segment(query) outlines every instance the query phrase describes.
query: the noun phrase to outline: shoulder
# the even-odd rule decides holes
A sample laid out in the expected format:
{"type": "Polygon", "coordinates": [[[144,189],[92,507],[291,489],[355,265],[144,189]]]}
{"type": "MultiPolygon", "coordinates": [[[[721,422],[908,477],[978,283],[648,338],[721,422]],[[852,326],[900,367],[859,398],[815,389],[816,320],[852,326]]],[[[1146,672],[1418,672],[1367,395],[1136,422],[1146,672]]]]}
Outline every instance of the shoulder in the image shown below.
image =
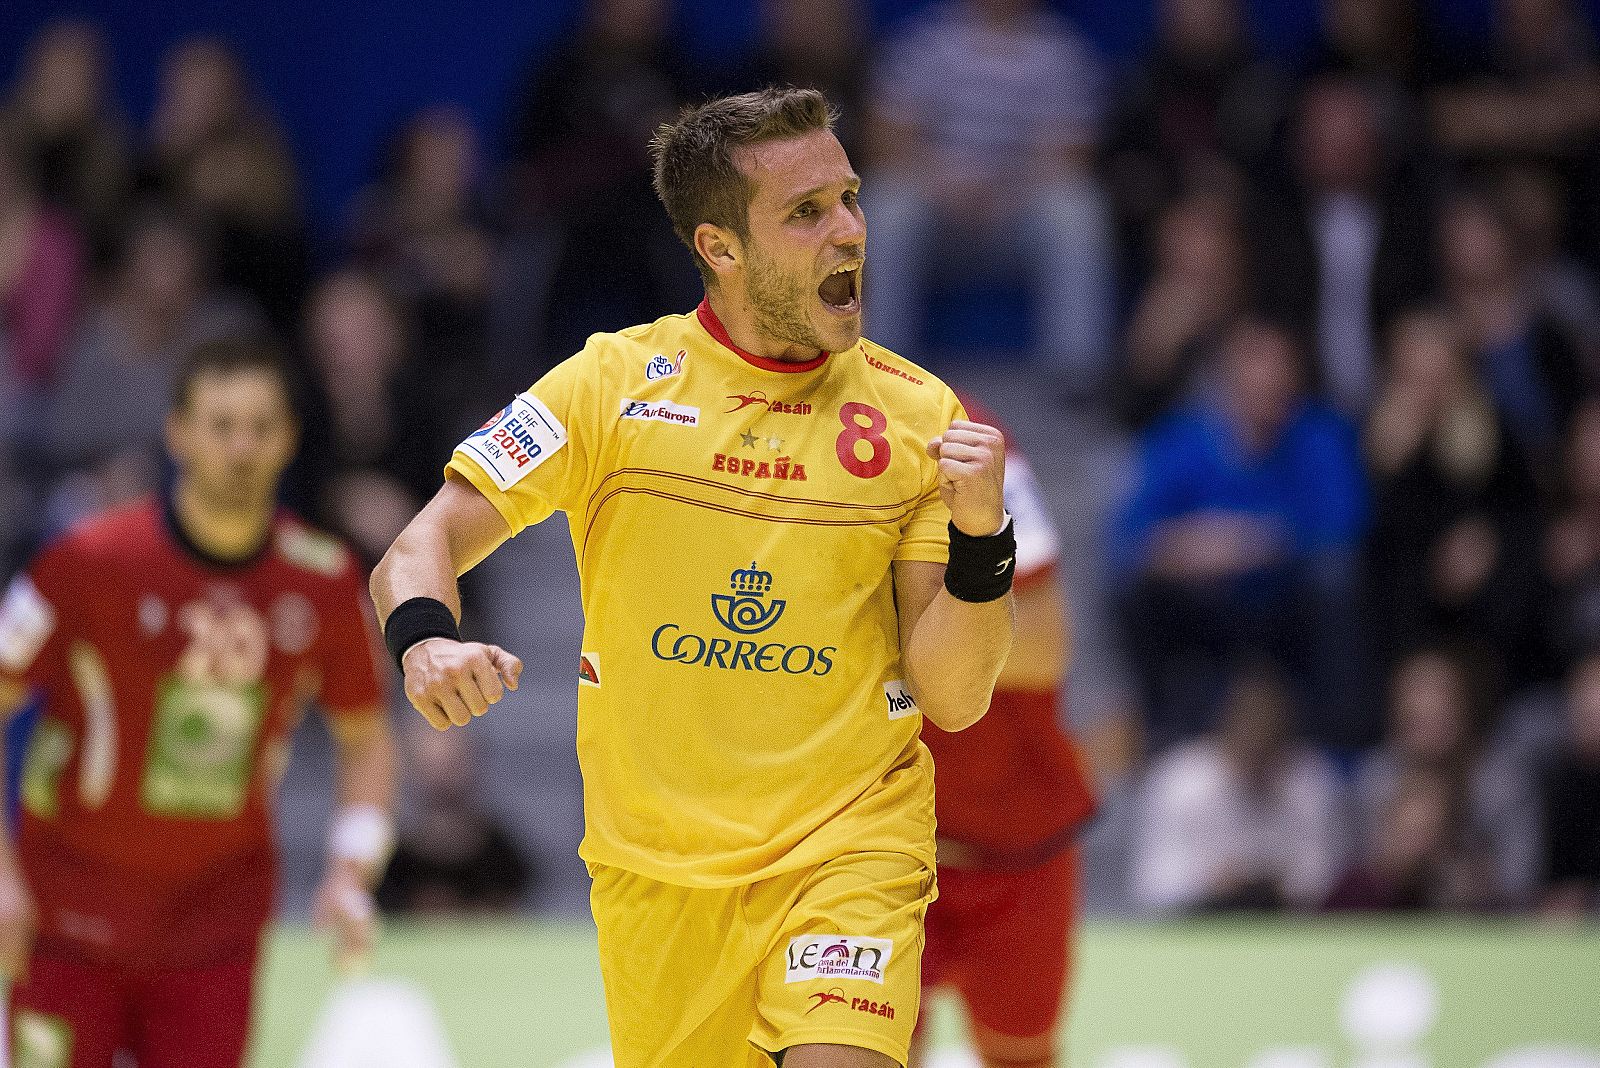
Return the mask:
{"type": "Polygon", "coordinates": [[[359,569],[353,552],[338,538],[314,527],[292,512],[285,509],[279,511],[273,522],[271,553],[273,558],[316,583],[347,584],[359,580],[359,569]]]}
{"type": "Polygon", "coordinates": [[[942,414],[959,408],[960,401],[948,385],[920,365],[882,346],[863,338],[852,350],[837,354],[833,358],[847,362],[849,372],[869,384],[873,390],[898,408],[911,411],[925,410],[942,414]]]}
{"type": "Polygon", "coordinates": [[[92,566],[130,557],[137,558],[148,554],[154,540],[161,534],[159,505],[152,498],[139,501],[85,518],[46,543],[37,561],[69,561],[78,566],[92,566]]]}

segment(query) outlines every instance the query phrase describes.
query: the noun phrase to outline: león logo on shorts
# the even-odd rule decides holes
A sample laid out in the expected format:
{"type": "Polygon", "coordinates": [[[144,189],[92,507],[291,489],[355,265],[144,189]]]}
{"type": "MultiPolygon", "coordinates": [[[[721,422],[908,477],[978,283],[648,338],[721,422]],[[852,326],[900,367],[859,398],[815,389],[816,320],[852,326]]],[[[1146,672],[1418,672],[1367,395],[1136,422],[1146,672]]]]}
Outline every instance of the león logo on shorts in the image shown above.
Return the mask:
{"type": "Polygon", "coordinates": [[[787,951],[785,983],[790,983],[818,979],[859,979],[881,984],[893,949],[893,940],[868,937],[833,934],[811,934],[791,938],[787,951]]]}

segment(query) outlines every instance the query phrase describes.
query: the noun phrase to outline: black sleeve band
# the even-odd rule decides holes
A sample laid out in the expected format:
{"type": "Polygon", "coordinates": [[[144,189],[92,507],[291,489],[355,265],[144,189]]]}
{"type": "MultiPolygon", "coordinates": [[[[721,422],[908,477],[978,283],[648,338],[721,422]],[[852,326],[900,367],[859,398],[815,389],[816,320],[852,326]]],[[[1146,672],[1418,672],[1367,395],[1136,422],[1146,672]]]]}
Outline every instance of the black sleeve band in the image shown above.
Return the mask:
{"type": "Polygon", "coordinates": [[[436,599],[427,597],[414,597],[403,602],[390,613],[384,625],[384,635],[386,646],[403,674],[403,656],[413,645],[430,638],[443,637],[459,641],[460,637],[457,621],[446,604],[436,599]]]}
{"type": "Polygon", "coordinates": [[[964,534],[953,523],[949,523],[949,558],[945,573],[944,584],[949,593],[958,600],[971,603],[986,603],[1002,597],[1011,590],[1015,571],[1016,541],[1012,518],[1007,515],[1005,524],[999,532],[989,536],[975,537],[964,534]]]}

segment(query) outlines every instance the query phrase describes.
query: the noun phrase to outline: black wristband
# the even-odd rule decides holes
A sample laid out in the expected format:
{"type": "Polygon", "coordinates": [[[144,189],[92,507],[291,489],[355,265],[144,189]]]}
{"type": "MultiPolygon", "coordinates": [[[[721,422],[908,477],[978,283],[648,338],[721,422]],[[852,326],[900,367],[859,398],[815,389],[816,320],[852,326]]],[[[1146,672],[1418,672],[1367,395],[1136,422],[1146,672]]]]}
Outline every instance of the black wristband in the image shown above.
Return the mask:
{"type": "Polygon", "coordinates": [[[443,637],[459,641],[460,637],[457,621],[448,606],[436,599],[427,597],[414,597],[401,603],[389,615],[384,626],[385,644],[403,675],[403,655],[417,643],[430,638],[443,637]]]}
{"type": "Polygon", "coordinates": [[[980,537],[970,536],[960,531],[953,522],[949,524],[949,557],[944,580],[945,587],[955,599],[971,603],[986,603],[1002,597],[1011,590],[1015,571],[1016,541],[1012,519],[1008,514],[1004,526],[996,534],[980,537]]]}

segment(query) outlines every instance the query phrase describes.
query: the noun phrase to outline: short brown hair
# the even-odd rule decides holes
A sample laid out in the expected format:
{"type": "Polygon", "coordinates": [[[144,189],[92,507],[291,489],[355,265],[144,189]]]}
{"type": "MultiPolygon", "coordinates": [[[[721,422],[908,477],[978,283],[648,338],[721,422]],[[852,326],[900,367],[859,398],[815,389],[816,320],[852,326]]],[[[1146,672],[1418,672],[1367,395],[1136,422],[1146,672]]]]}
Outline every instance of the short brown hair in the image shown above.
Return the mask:
{"type": "Polygon", "coordinates": [[[285,404],[292,416],[296,413],[298,392],[296,377],[277,347],[266,339],[249,336],[221,337],[200,343],[186,352],[179,362],[172,397],[172,410],[186,413],[193,399],[196,383],[200,378],[213,375],[224,376],[247,373],[265,374],[276,379],[282,391],[285,404]]]}
{"type": "Polygon", "coordinates": [[[758,91],[716,98],[682,110],[677,122],[660,126],[650,145],[654,164],[653,184],[677,235],[689,249],[702,276],[709,282],[714,276],[693,245],[697,226],[707,222],[732,230],[742,238],[748,237],[748,206],[754,190],[733,159],[735,149],[833,127],[837,115],[820,92],[813,89],[770,87],[758,91]]]}

